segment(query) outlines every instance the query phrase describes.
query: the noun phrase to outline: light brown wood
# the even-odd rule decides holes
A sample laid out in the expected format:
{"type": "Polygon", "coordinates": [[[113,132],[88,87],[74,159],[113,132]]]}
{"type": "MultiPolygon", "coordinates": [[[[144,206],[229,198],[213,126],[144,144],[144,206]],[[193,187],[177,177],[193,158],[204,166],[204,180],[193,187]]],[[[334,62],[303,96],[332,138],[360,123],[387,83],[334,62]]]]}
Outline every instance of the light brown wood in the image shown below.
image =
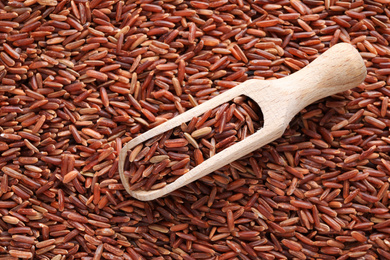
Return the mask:
{"type": "Polygon", "coordinates": [[[292,118],[301,110],[308,105],[320,99],[358,86],[364,79],[366,75],[366,68],[360,55],[350,44],[341,43],[332,47],[303,69],[289,76],[276,80],[249,80],[198,106],[150,130],[127,143],[120,152],[119,159],[119,171],[122,183],[126,189],[133,197],[144,201],[156,199],[190,183],[232,162],[280,137],[292,118]],[[131,191],[127,177],[123,173],[124,162],[128,150],[145,141],[178,126],[183,122],[189,122],[193,117],[201,115],[208,110],[231,100],[239,95],[246,95],[259,104],[264,116],[264,127],[245,139],[222,151],[194,168],[174,182],[158,190],[144,191],[131,191]]]}

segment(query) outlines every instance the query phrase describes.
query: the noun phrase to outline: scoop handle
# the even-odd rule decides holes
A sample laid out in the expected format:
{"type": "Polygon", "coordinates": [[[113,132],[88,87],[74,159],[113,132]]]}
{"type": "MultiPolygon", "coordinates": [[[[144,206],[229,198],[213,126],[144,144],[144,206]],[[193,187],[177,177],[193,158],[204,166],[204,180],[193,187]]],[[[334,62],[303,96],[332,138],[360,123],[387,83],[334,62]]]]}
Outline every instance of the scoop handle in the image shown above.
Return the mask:
{"type": "Polygon", "coordinates": [[[329,49],[307,66],[301,70],[287,77],[273,81],[272,84],[274,89],[279,91],[280,96],[288,104],[287,107],[290,108],[289,114],[293,116],[306,106],[322,98],[342,92],[357,86],[365,79],[367,71],[363,60],[359,53],[351,44],[345,43],[339,43],[329,49]]]}

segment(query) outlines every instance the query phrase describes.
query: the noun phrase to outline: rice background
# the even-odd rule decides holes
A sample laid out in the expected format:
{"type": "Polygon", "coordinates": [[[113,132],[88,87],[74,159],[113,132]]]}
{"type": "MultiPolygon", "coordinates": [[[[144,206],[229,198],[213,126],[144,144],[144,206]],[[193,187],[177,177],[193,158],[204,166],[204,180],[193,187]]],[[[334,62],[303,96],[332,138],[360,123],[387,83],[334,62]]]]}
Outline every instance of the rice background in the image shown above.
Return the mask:
{"type": "Polygon", "coordinates": [[[0,163],[0,252],[3,259],[220,259],[390,259],[389,179],[390,175],[389,100],[390,48],[389,1],[320,1],[316,0],[248,1],[237,0],[199,1],[38,0],[4,1],[0,2],[0,148],[1,152],[0,163]],[[255,152],[163,198],[150,202],[141,202],[131,198],[124,190],[117,171],[117,157],[121,147],[133,137],[251,78],[272,79],[286,76],[304,67],[326,50],[338,42],[348,42],[357,48],[365,61],[368,72],[365,82],[355,89],[332,96],[307,107],[291,122],[283,137],[255,152]]]}

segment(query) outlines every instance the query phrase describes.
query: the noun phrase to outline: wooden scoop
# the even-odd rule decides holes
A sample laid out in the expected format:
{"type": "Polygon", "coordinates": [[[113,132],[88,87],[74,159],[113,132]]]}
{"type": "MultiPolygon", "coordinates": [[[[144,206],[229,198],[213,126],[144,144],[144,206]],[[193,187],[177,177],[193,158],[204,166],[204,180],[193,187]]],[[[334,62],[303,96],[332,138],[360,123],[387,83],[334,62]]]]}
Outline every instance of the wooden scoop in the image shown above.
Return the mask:
{"type": "Polygon", "coordinates": [[[249,80],[174,118],[152,129],[128,142],[122,149],[119,156],[119,171],[121,180],[125,188],[133,197],[143,201],[153,200],[169,193],[194,181],[256,150],[282,136],[291,119],[301,110],[308,105],[320,99],[358,86],[364,79],[366,75],[366,67],[361,57],[351,44],[341,43],[332,47],[310,64],[298,72],[283,78],[275,80],[261,80],[255,79],[249,80]],[[131,191],[128,177],[124,175],[124,162],[128,151],[137,145],[180,125],[184,122],[190,121],[193,117],[202,115],[207,111],[227,102],[240,95],[245,95],[257,102],[263,112],[264,126],[256,132],[243,140],[214,155],[173,182],[160,189],[147,191],[139,190],[131,191]]]}

